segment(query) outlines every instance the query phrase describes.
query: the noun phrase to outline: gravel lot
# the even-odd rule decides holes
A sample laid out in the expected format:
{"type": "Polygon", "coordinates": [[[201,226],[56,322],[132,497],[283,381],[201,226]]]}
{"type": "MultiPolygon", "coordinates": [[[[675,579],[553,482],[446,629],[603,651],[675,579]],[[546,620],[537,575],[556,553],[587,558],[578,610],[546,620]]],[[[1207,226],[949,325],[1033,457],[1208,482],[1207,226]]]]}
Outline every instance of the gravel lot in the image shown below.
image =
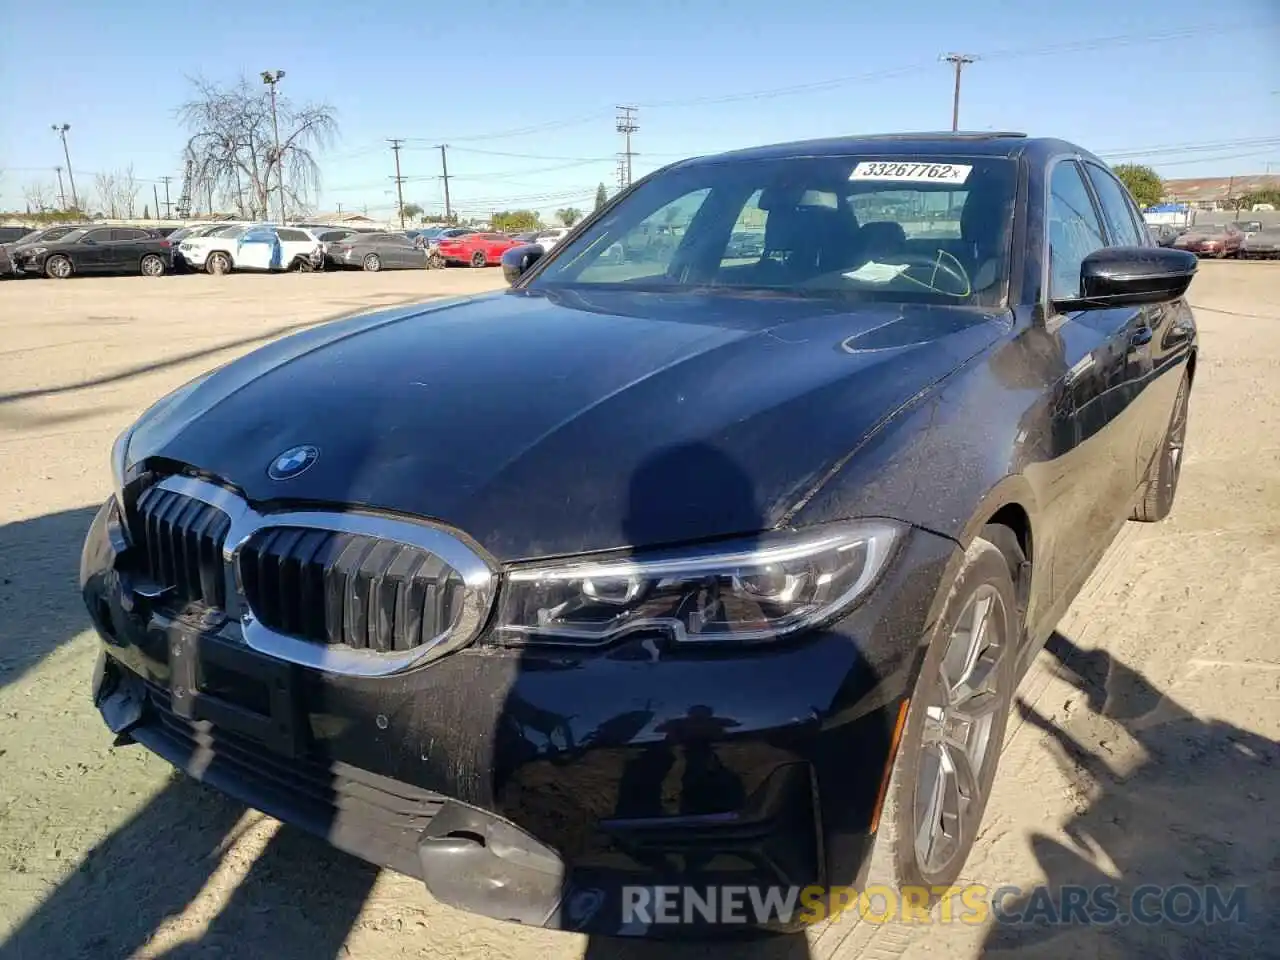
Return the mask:
{"type": "Polygon", "coordinates": [[[1028,929],[980,925],[838,923],[816,939],[676,951],[597,941],[494,923],[433,904],[415,881],[377,871],[182,778],[140,748],[115,749],[87,699],[95,646],[74,587],[81,537],[109,487],[108,454],[112,438],[152,400],[207,368],[293,330],[365,308],[495,287],[499,271],[451,270],[376,274],[86,279],[0,283],[0,687],[0,957],[196,957],[525,958],[670,956],[939,958],[1008,955],[1060,958],[1275,956],[1280,937],[1280,844],[1275,823],[1280,799],[1280,264],[1205,263],[1192,289],[1204,340],[1178,506],[1164,525],[1128,525],[1023,686],[982,840],[968,863],[967,878],[990,887],[1112,883],[1127,892],[1144,883],[1247,885],[1246,925],[1028,929]]]}

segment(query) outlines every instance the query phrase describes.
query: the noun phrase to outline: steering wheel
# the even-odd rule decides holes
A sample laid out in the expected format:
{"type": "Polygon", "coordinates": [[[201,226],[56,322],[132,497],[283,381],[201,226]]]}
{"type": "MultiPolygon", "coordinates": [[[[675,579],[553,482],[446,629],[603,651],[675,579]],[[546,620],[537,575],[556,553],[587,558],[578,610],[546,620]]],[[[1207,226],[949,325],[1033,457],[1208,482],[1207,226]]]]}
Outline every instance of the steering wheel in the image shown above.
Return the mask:
{"type": "Polygon", "coordinates": [[[955,256],[939,248],[934,256],[905,252],[896,254],[890,259],[895,266],[906,266],[900,276],[904,280],[934,292],[950,296],[967,297],[973,292],[972,281],[967,271],[955,256]]]}

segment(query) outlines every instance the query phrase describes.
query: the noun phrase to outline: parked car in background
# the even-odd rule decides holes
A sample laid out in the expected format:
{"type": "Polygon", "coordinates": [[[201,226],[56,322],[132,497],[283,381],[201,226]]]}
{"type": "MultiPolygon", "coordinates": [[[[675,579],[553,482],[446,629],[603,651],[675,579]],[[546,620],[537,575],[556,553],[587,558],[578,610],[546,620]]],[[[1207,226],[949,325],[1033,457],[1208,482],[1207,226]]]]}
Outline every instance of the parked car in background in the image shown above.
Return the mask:
{"type": "Polygon", "coordinates": [[[60,224],[54,226],[33,230],[29,230],[23,235],[7,245],[11,256],[15,258],[20,257],[20,248],[58,240],[74,231],[92,226],[91,224],[60,224]]]}
{"type": "Polygon", "coordinates": [[[1258,220],[1235,221],[1229,226],[1232,226],[1242,233],[1246,238],[1264,229],[1263,223],[1258,220]]]}
{"type": "Polygon", "coordinates": [[[184,238],[175,248],[175,257],[180,265],[195,270],[203,270],[214,275],[228,273],[233,269],[234,255],[239,239],[253,225],[246,223],[233,223],[210,227],[184,238]]]}
{"type": "Polygon", "coordinates": [[[327,263],[340,268],[359,268],[369,272],[375,272],[386,269],[420,269],[426,266],[428,254],[425,248],[417,245],[413,240],[401,233],[355,234],[329,244],[327,250],[327,263]]]}
{"type": "Polygon", "coordinates": [[[726,259],[756,259],[763,255],[764,249],[764,233],[748,231],[735,231],[731,236],[725,252],[726,259]]]}
{"type": "Polygon", "coordinates": [[[468,264],[476,268],[498,264],[506,251],[523,244],[507,235],[499,233],[485,232],[487,233],[470,233],[459,236],[441,239],[436,248],[439,255],[446,263],[468,264]]]}
{"type": "Polygon", "coordinates": [[[569,228],[561,227],[556,228],[547,228],[536,232],[532,241],[542,246],[544,250],[549,252],[553,248],[570,232],[569,228]]]}
{"type": "Polygon", "coordinates": [[[1273,259],[1280,258],[1280,226],[1260,229],[1245,238],[1240,246],[1239,257],[1246,259],[1273,259]]]}
{"type": "Polygon", "coordinates": [[[18,275],[8,251],[6,245],[0,243],[0,279],[7,279],[18,275]]]}
{"type": "Polygon", "coordinates": [[[1171,224],[1147,224],[1147,228],[1152,240],[1162,247],[1171,247],[1183,229],[1171,224]]]}
{"type": "Polygon", "coordinates": [[[12,254],[19,269],[28,274],[40,274],[55,279],[66,279],[75,274],[110,273],[138,273],[153,277],[162,276],[171,269],[173,256],[171,243],[146,229],[114,226],[75,229],[55,239],[46,238],[17,246],[12,254]]]}
{"type": "Polygon", "coordinates": [[[1171,246],[1176,249],[1186,250],[1203,257],[1222,258],[1237,256],[1245,235],[1231,224],[1221,225],[1194,226],[1175,239],[1171,246]]]}
{"type": "Polygon", "coordinates": [[[266,271],[277,272],[297,270],[307,271],[317,269],[322,265],[321,254],[321,243],[316,234],[306,228],[296,227],[280,227],[268,224],[259,224],[250,228],[238,238],[236,251],[233,256],[233,269],[240,271],[266,271]]]}
{"type": "Polygon", "coordinates": [[[11,227],[9,226],[0,226],[0,245],[11,244],[17,242],[26,237],[38,232],[30,227],[22,226],[11,227]]]}

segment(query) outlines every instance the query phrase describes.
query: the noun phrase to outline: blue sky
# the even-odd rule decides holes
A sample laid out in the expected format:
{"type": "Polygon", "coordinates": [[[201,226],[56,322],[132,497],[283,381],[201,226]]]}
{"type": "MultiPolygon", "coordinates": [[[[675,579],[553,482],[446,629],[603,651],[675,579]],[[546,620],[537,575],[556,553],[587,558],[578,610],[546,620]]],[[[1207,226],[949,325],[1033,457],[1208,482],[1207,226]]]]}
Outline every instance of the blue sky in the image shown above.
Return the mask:
{"type": "Polygon", "coordinates": [[[283,68],[282,95],[329,103],[337,110],[341,140],[321,158],[324,181],[319,207],[389,213],[394,204],[389,136],[408,139],[402,157],[406,199],[432,208],[441,205],[438,142],[448,142],[452,200],[467,213],[517,207],[587,206],[597,182],[616,183],[614,105],[639,104],[635,175],[682,156],[759,143],[858,132],[945,129],[950,125],[952,75],[938,55],[959,50],[982,58],[964,73],[960,126],[967,129],[1014,129],[1072,139],[1110,158],[1150,162],[1165,176],[1211,176],[1280,170],[1280,0],[1087,0],[1041,4],[970,0],[855,3],[848,0],[650,0],[638,5],[606,0],[428,3],[273,0],[220,7],[184,0],[158,5],[69,0],[47,5],[1,0],[0,208],[21,207],[24,184],[53,181],[62,150],[50,124],[69,122],[72,163],[82,190],[96,172],[132,165],[149,200],[151,181],[166,174],[178,178],[185,133],[173,116],[195,74],[220,83],[283,68]]]}

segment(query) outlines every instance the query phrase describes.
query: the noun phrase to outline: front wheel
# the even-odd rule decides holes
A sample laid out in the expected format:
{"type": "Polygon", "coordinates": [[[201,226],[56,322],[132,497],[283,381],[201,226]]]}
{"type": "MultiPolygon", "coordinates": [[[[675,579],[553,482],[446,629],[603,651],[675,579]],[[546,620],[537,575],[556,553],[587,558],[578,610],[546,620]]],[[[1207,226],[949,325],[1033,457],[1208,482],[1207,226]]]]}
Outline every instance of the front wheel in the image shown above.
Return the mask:
{"type": "Polygon", "coordinates": [[[56,255],[49,258],[45,264],[45,273],[47,277],[54,279],[67,279],[73,274],[73,268],[71,262],[67,257],[60,255],[56,255]]]}
{"type": "Polygon", "coordinates": [[[378,255],[372,253],[365,256],[363,260],[363,269],[368,272],[377,272],[381,270],[381,262],[378,255]]]}
{"type": "Polygon", "coordinates": [[[152,277],[159,277],[165,275],[166,269],[163,259],[159,256],[154,254],[148,254],[142,258],[140,265],[140,271],[143,276],[152,277]]]}
{"type": "Polygon", "coordinates": [[[978,833],[996,772],[1016,682],[1015,666],[1023,631],[1012,574],[1024,560],[1015,536],[1006,527],[988,526],[968,547],[937,624],[909,704],[899,752],[886,792],[873,852],[868,882],[901,890],[905,887],[945,888],[958,879],[978,833]]]}
{"type": "Polygon", "coordinates": [[[482,268],[487,266],[487,257],[483,251],[475,251],[471,257],[470,262],[471,267],[476,268],[482,268]]]}

